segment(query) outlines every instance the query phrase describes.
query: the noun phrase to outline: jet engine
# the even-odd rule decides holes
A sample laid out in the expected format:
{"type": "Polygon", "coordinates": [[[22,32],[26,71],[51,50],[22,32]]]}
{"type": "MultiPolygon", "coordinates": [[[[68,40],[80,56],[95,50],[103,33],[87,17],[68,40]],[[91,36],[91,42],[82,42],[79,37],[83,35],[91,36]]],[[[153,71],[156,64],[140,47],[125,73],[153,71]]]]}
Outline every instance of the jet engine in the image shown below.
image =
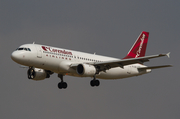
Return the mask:
{"type": "Polygon", "coordinates": [[[93,65],[85,64],[80,64],[78,65],[76,70],[79,75],[84,76],[94,76],[96,73],[96,69],[93,65]]]}
{"type": "Polygon", "coordinates": [[[31,68],[27,71],[28,79],[37,80],[35,81],[41,80],[45,80],[43,79],[48,78],[51,76],[43,69],[35,68],[31,68]]]}

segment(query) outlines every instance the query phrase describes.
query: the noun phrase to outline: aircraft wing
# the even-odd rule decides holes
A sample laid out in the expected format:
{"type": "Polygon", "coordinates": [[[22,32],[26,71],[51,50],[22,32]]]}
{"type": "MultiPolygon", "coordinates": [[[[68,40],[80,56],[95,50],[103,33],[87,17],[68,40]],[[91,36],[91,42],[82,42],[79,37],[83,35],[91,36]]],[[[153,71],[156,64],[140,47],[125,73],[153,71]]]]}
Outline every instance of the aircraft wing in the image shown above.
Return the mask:
{"type": "Polygon", "coordinates": [[[170,53],[166,53],[168,54],[161,54],[149,56],[135,58],[125,59],[120,60],[116,60],[101,62],[89,63],[89,64],[99,67],[101,71],[103,71],[107,70],[111,68],[120,67],[122,68],[127,65],[138,63],[142,64],[142,63],[150,61],[148,60],[151,59],[161,57],[166,56],[170,57],[169,56],[170,53]]]}
{"type": "MultiPolygon", "coordinates": [[[[150,58],[151,59],[160,57],[167,56],[169,57],[170,53],[166,53],[168,54],[161,54],[149,56],[135,58],[125,59],[115,60],[100,62],[90,62],[86,64],[94,65],[94,66],[99,68],[100,71],[104,71],[112,68],[119,67],[123,68],[124,66],[132,64],[139,63],[141,64],[145,62],[148,62],[150,58]]],[[[78,65],[79,64],[71,64],[71,65],[70,67],[75,69],[78,65]]]]}

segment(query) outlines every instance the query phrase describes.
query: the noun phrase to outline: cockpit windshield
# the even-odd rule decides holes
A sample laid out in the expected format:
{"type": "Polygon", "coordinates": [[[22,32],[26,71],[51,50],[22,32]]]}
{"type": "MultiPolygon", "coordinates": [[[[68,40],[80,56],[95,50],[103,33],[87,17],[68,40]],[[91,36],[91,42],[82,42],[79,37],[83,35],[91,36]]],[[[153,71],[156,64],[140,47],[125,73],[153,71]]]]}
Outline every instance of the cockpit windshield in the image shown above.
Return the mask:
{"type": "Polygon", "coordinates": [[[29,48],[19,47],[21,48],[17,48],[16,50],[20,50],[31,51],[31,49],[29,48]]]}

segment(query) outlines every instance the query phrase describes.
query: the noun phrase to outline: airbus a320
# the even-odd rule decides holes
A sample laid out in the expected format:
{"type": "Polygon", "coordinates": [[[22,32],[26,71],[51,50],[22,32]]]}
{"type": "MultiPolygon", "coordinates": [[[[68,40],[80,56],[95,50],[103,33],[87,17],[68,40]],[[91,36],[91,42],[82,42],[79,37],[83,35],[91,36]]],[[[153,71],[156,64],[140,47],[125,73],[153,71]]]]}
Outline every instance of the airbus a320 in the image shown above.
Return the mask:
{"type": "Polygon", "coordinates": [[[64,81],[63,77],[66,75],[78,77],[90,77],[93,79],[89,82],[92,87],[101,85],[99,79],[106,79],[110,80],[115,79],[119,79],[137,76],[151,72],[152,69],[168,67],[171,67],[171,65],[151,66],[146,66],[143,64],[151,59],[165,56],[169,56],[170,53],[147,56],[145,56],[146,49],[148,41],[149,32],[143,31],[139,36],[130,50],[124,58],[122,59],[110,57],[87,53],[71,50],[49,46],[37,44],[33,43],[34,44],[26,44],[22,45],[14,51],[11,55],[12,60],[19,64],[29,67],[27,73],[28,79],[37,80],[43,80],[50,77],[53,73],[57,73],[61,81],[57,84],[59,89],[66,89],[68,86],[66,82],[64,81]]]}

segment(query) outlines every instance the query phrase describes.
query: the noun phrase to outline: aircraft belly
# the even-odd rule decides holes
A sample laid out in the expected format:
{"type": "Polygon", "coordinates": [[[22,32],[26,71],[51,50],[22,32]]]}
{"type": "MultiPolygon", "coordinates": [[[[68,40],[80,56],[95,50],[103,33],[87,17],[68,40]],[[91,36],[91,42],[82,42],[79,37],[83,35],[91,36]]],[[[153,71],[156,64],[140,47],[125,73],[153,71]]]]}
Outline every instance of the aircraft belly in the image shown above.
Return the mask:
{"type": "Polygon", "coordinates": [[[100,72],[100,74],[96,76],[97,78],[102,79],[120,79],[126,76],[127,75],[125,70],[121,68],[117,67],[119,68],[114,68],[107,70],[105,71],[107,72],[100,72]]]}
{"type": "Polygon", "coordinates": [[[131,69],[128,67],[123,68],[125,69],[118,67],[117,68],[113,68],[109,70],[108,70],[105,72],[101,72],[100,75],[97,75],[97,78],[102,79],[120,79],[134,76],[139,75],[139,71],[138,73],[137,69],[131,69]]]}

